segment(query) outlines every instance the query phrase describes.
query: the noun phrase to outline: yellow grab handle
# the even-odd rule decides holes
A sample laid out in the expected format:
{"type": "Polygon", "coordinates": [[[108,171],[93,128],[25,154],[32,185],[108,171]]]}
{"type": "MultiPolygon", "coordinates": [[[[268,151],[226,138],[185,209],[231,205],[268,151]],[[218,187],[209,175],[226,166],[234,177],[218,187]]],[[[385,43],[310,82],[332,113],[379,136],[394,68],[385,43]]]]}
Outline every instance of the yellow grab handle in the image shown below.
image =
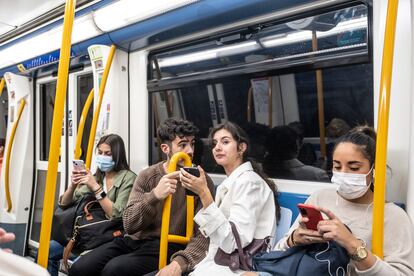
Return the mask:
{"type": "Polygon", "coordinates": [[[77,135],[74,155],[74,159],[79,159],[82,153],[81,148],[82,139],[84,130],[84,128],[88,112],[94,97],[94,89],[92,88],[84,105],[81,115],[79,123],[77,135]]]}
{"type": "Polygon", "coordinates": [[[380,86],[380,94],[376,149],[375,172],[375,188],[374,192],[372,242],[372,251],[377,257],[383,258],[383,253],[384,233],[383,229],[384,225],[384,212],[385,196],[386,174],[387,145],[388,135],[389,111],[392,76],[392,70],[394,51],[394,43],[396,23],[397,18],[398,2],[397,0],[389,0],[384,40],[384,45],[382,61],[382,68],[380,86]]]}
{"type": "MultiPolygon", "coordinates": [[[[172,242],[182,244],[187,244],[193,234],[193,229],[194,221],[193,223],[194,211],[194,196],[186,196],[187,209],[186,218],[186,236],[184,237],[176,235],[169,235],[169,231],[170,217],[172,196],[170,194],[164,201],[162,217],[162,221],[160,239],[160,246],[159,269],[165,267],[167,262],[168,242],[172,242]]],[[[173,155],[169,163],[168,169],[168,173],[175,172],[177,163],[181,160],[185,160],[184,161],[185,166],[192,166],[192,162],[190,157],[186,153],[182,152],[178,152],[173,155]]]]}
{"type": "Polygon", "coordinates": [[[53,215],[54,209],[57,174],[60,151],[60,146],[62,131],[62,126],[64,115],[65,103],[67,87],[69,67],[72,30],[74,18],[74,15],[76,0],[66,0],[63,27],[62,43],[60,53],[57,84],[56,89],[56,94],[50,143],[48,169],[46,179],[46,184],[44,198],[41,229],[39,245],[38,264],[46,268],[48,264],[48,257],[53,215]]]}
{"type": "Polygon", "coordinates": [[[0,85],[0,98],[2,95],[5,84],[5,79],[3,78],[1,78],[0,85]]]}
{"type": "Polygon", "coordinates": [[[9,181],[10,169],[10,159],[14,141],[15,134],[23,111],[25,106],[25,101],[23,98],[20,102],[18,110],[17,118],[13,125],[13,126],[9,140],[9,145],[7,148],[6,158],[5,173],[5,190],[7,203],[8,205],[7,212],[10,212],[12,209],[12,202],[10,192],[10,185],[9,181]]]}
{"type": "Polygon", "coordinates": [[[110,50],[108,58],[103,74],[101,82],[99,89],[99,97],[97,107],[94,113],[91,128],[88,144],[88,146],[86,158],[86,168],[90,168],[91,163],[92,159],[92,155],[97,126],[101,107],[105,89],[109,73],[115,52],[116,48],[113,44],[110,48],[110,50]]]}

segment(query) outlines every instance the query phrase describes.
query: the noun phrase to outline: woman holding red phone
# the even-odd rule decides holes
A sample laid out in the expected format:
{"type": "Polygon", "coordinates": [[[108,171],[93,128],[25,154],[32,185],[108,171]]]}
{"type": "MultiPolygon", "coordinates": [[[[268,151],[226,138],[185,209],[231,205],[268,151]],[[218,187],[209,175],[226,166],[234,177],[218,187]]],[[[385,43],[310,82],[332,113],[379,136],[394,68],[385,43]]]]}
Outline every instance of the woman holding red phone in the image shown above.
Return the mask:
{"type": "MultiPolygon", "coordinates": [[[[85,169],[81,170],[73,170],[71,178],[72,180],[64,194],[59,198],[59,205],[64,206],[71,204],[78,201],[85,195],[89,193],[93,193],[104,211],[108,218],[121,218],[136,176],[130,169],[126,159],[126,155],[124,143],[121,137],[115,134],[110,134],[102,137],[98,142],[96,158],[97,170],[94,176],[90,170],[85,169]]],[[[58,275],[59,263],[63,256],[63,246],[56,241],[51,240],[48,266],[48,270],[52,276],[58,275]]]]}
{"type": "Polygon", "coordinates": [[[227,122],[216,127],[211,131],[212,145],[212,152],[216,162],[224,168],[227,178],[218,186],[215,201],[207,186],[204,171],[199,167],[201,177],[196,177],[181,169],[180,179],[183,186],[199,195],[203,207],[194,218],[199,227],[201,233],[210,239],[209,249],[206,258],[198,264],[190,275],[239,275],[244,272],[240,269],[231,269],[227,266],[215,263],[215,257],[219,249],[228,254],[234,252],[237,248],[235,237],[232,231],[230,221],[234,224],[239,235],[243,249],[255,239],[264,239],[274,233],[276,214],[280,214],[279,205],[275,197],[277,190],[276,186],[272,181],[261,175],[260,171],[247,157],[249,142],[247,135],[237,124],[227,122]]]}
{"type": "Polygon", "coordinates": [[[325,216],[325,220],[318,222],[316,230],[309,229],[305,226],[309,221],[308,217],[302,216],[298,217],[288,233],[276,246],[276,250],[285,250],[291,246],[331,241],[335,241],[347,251],[351,259],[350,268],[350,275],[414,275],[414,229],[408,216],[401,208],[391,203],[385,203],[384,226],[384,260],[380,259],[371,252],[373,192],[374,188],[373,169],[375,159],[376,135],[374,129],[364,126],[353,128],[348,134],[341,137],[335,146],[333,153],[333,172],[332,183],[337,184],[338,188],[321,190],[311,195],[305,203],[312,205],[325,216]]]}

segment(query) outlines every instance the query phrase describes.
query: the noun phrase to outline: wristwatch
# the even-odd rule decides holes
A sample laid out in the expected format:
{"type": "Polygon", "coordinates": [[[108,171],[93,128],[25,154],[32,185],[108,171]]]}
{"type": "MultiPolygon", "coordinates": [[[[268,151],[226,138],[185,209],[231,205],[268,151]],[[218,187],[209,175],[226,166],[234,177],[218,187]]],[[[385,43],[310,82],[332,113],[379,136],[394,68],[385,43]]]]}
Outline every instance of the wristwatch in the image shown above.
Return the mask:
{"type": "Polygon", "coordinates": [[[368,252],[366,248],[366,243],[364,240],[360,239],[357,240],[359,240],[363,243],[362,244],[356,248],[356,249],[353,254],[350,255],[350,258],[354,261],[358,262],[362,261],[367,258],[368,254],[368,252]]]}
{"type": "Polygon", "coordinates": [[[99,201],[106,197],[106,194],[103,190],[101,193],[95,194],[96,199],[99,201]]]}

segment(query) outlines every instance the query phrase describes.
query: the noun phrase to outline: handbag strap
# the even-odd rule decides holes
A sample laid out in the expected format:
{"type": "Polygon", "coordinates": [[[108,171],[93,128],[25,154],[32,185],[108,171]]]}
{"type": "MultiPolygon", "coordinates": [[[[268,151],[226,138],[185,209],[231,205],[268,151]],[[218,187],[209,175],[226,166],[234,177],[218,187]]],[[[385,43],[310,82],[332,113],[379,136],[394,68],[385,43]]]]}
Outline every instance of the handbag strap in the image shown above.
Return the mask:
{"type": "Polygon", "coordinates": [[[74,238],[72,238],[64,249],[63,256],[63,261],[64,267],[66,271],[65,271],[67,274],[68,270],[68,260],[74,246],[76,241],[74,238]]]}
{"type": "Polygon", "coordinates": [[[98,201],[96,200],[95,200],[88,202],[84,207],[84,212],[87,219],[87,220],[91,220],[93,218],[89,210],[90,207],[96,203],[98,203],[98,201]]]}
{"type": "Polygon", "coordinates": [[[247,262],[246,264],[246,259],[244,255],[243,248],[242,248],[239,234],[235,225],[233,222],[229,221],[229,222],[231,226],[232,231],[235,238],[236,243],[238,250],[239,259],[242,263],[244,267],[248,267],[247,262]]]}

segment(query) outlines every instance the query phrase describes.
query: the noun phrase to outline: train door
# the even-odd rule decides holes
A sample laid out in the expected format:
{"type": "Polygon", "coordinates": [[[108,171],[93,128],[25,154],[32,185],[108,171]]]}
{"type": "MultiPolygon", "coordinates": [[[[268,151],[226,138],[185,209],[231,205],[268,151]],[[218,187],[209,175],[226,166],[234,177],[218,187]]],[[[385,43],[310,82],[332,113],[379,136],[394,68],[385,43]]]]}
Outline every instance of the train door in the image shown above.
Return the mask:
{"type": "Polygon", "coordinates": [[[8,246],[17,254],[23,254],[25,245],[25,239],[30,211],[30,199],[32,188],[33,162],[33,120],[32,116],[34,103],[33,105],[32,81],[27,77],[6,72],[5,77],[9,102],[7,118],[7,123],[8,127],[6,137],[5,157],[2,166],[0,189],[0,226],[11,232],[16,233],[16,240],[8,246]]]}
{"type": "MultiPolygon", "coordinates": [[[[36,87],[36,124],[35,145],[36,149],[35,168],[35,188],[32,206],[31,227],[29,237],[29,245],[33,248],[37,248],[40,234],[44,195],[48,163],[49,148],[56,91],[56,77],[47,77],[38,80],[36,87]]],[[[90,69],[70,74],[68,82],[67,104],[65,110],[65,115],[62,132],[60,154],[56,183],[57,187],[55,197],[55,209],[57,206],[58,198],[65,190],[69,184],[72,167],[72,162],[78,122],[85,102],[93,86],[93,77],[90,69]]],[[[92,109],[88,113],[83,136],[84,136],[81,148],[82,152],[81,158],[86,154],[87,140],[89,136],[92,113],[92,109]]]]}

